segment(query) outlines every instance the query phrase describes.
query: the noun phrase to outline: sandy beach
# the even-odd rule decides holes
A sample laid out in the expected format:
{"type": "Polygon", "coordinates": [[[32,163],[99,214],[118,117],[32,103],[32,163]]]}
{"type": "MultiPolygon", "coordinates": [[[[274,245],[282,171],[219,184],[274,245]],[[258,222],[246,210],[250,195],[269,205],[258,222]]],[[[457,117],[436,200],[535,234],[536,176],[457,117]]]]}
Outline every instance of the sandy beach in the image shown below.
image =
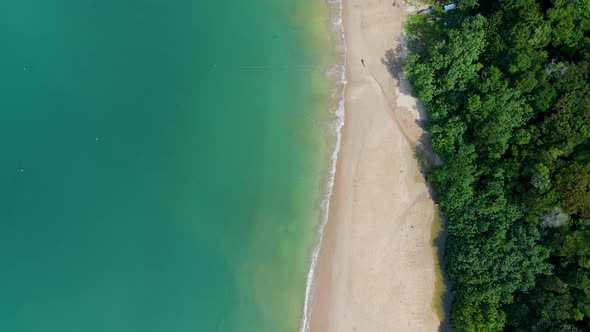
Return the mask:
{"type": "Polygon", "coordinates": [[[311,332],[437,331],[440,323],[433,301],[439,295],[435,293],[435,280],[438,268],[432,246],[431,230],[434,217],[434,206],[414,155],[414,147],[422,131],[416,123],[419,116],[414,99],[407,95],[407,89],[400,89],[384,62],[388,50],[395,50],[398,45],[403,21],[408,12],[401,0],[399,6],[389,0],[343,0],[343,20],[347,50],[347,84],[345,107],[346,118],[329,214],[318,263],[310,326],[311,332]]]}

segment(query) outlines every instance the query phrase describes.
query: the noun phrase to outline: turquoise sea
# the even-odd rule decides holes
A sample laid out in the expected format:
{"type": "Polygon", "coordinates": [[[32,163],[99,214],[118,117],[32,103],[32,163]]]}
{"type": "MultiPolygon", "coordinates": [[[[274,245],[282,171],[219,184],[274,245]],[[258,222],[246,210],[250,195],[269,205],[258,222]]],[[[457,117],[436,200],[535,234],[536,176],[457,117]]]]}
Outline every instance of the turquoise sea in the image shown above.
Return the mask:
{"type": "Polygon", "coordinates": [[[0,332],[190,332],[200,331],[279,332],[297,331],[301,321],[311,252],[316,244],[334,144],[333,83],[325,75],[335,61],[335,43],[329,23],[333,10],[324,1],[310,0],[141,0],[80,0],[74,1],[2,0],[0,10],[0,332]]]}

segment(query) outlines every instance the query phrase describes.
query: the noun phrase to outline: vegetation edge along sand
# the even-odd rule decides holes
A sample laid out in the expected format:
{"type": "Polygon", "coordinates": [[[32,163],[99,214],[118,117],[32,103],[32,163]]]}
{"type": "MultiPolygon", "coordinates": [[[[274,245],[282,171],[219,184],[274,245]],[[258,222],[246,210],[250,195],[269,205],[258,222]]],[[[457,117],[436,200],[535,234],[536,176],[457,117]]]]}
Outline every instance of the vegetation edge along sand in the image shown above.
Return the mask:
{"type": "Polygon", "coordinates": [[[445,264],[452,286],[453,302],[451,312],[451,323],[457,331],[550,331],[573,332],[590,331],[590,1],[551,1],[529,0],[497,1],[457,0],[455,10],[445,12],[440,5],[433,5],[434,13],[414,16],[407,22],[410,56],[405,59],[404,67],[415,93],[428,109],[428,122],[425,128],[430,132],[433,151],[441,159],[426,173],[446,218],[447,239],[445,264]]]}

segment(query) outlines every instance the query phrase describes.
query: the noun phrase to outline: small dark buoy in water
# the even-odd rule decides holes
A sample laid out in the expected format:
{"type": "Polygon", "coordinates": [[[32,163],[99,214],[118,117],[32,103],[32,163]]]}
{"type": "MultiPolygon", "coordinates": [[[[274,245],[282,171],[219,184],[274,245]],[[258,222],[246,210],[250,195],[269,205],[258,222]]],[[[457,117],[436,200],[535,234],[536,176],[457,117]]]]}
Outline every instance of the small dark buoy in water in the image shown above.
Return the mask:
{"type": "Polygon", "coordinates": [[[365,67],[364,59],[361,59],[361,64],[362,62],[363,67],[365,67]]]}

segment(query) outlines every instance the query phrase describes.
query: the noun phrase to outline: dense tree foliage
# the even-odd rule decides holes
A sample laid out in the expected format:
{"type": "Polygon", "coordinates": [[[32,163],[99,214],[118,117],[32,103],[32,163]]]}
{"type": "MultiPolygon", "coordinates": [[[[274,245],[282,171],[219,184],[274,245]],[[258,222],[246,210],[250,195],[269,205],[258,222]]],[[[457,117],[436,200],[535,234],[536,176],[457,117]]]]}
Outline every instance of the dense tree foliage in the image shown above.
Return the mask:
{"type": "Polygon", "coordinates": [[[451,313],[451,324],[459,331],[590,331],[590,141],[590,0],[527,0],[489,1],[457,0],[458,9],[444,13],[438,5],[435,14],[411,16],[407,23],[409,56],[404,60],[404,69],[416,95],[428,109],[427,131],[431,134],[431,147],[443,162],[431,168],[427,174],[448,221],[447,230],[448,235],[445,262],[454,297],[451,313]],[[432,16],[444,19],[427,21],[432,16]]]}

